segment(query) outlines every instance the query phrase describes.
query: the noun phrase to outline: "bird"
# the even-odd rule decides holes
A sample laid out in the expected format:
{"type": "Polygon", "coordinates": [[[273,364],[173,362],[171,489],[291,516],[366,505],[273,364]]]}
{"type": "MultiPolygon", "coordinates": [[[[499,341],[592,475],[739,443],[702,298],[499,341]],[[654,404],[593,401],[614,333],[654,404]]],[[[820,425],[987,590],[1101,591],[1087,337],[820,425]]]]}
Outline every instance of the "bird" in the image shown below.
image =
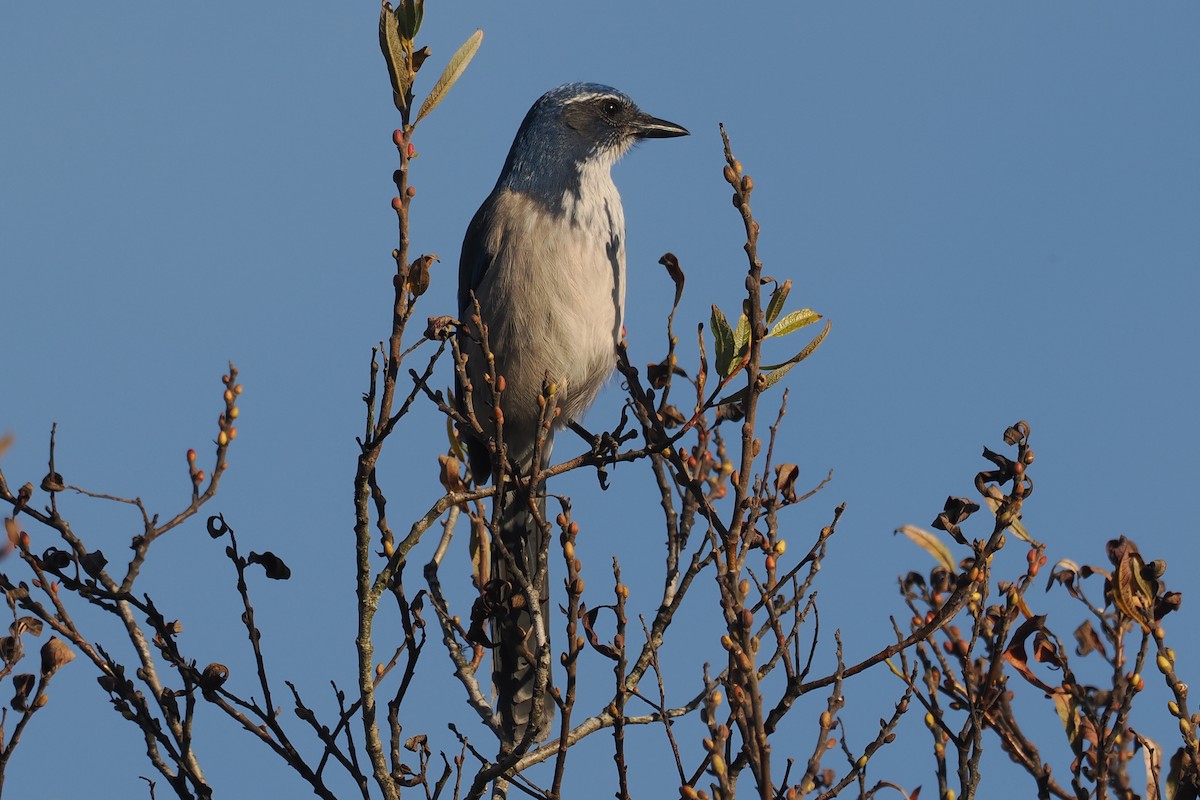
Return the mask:
{"type": "MultiPolygon", "coordinates": [[[[479,421],[482,433],[460,421],[459,433],[467,451],[470,473],[477,485],[486,483],[495,471],[488,440],[496,435],[489,374],[480,339],[482,322],[497,375],[503,378],[501,435],[510,464],[525,475],[532,470],[541,418],[538,398],[551,385],[559,413],[545,437],[539,466],[547,466],[555,431],[581,418],[613,371],[623,330],[626,287],[625,221],[620,196],[610,174],[612,166],[639,140],[689,135],[686,128],[642,112],[626,93],[596,83],[568,83],[546,92],[530,108],[516,134],[496,184],[473,217],[464,236],[459,267],[459,349],[466,360],[456,382],[459,411],[479,421]]],[[[542,692],[535,692],[538,641],[529,610],[519,601],[493,616],[493,686],[499,731],[510,748],[527,739],[544,739],[554,718],[547,677],[542,692]]],[[[545,536],[536,518],[545,519],[545,487],[538,487],[535,498],[540,513],[535,518],[528,498],[507,487],[497,494],[501,507],[498,536],[539,594],[544,648],[549,646],[548,570],[537,571],[545,536]]],[[[509,582],[508,595],[515,600],[522,593],[498,547],[492,545],[492,580],[509,582]]]]}

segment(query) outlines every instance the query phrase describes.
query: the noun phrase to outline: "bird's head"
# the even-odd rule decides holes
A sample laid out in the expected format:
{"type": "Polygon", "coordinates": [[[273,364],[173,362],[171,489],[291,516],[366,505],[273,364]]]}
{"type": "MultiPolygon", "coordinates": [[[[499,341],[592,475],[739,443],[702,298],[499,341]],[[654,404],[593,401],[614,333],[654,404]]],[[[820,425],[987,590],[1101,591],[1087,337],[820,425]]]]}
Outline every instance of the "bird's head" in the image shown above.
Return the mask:
{"type": "Polygon", "coordinates": [[[516,136],[502,175],[521,183],[542,179],[563,180],[570,173],[580,171],[588,162],[609,167],[634,144],[642,139],[684,136],[690,132],[681,126],[646,114],[626,95],[608,86],[586,83],[572,83],[557,87],[543,95],[529,110],[516,136]]]}

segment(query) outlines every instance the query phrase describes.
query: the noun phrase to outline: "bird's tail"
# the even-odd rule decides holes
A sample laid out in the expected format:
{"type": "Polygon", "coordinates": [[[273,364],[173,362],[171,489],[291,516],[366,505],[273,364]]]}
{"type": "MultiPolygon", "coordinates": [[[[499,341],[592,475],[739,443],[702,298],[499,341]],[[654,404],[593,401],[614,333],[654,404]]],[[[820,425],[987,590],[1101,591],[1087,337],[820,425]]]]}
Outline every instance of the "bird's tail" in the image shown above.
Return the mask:
{"type": "MultiPolygon", "coordinates": [[[[520,579],[513,575],[500,548],[492,545],[491,575],[508,585],[510,600],[494,618],[492,639],[496,644],[493,657],[493,678],[498,720],[505,743],[512,747],[523,740],[529,727],[540,713],[541,722],[533,741],[543,740],[551,728],[554,704],[550,696],[550,673],[548,669],[543,691],[537,692],[538,637],[520,579]]],[[[538,517],[533,514],[527,496],[513,490],[505,492],[498,537],[513,556],[528,580],[534,581],[540,601],[540,617],[544,640],[549,648],[549,591],[548,568],[543,568],[538,576],[538,562],[544,546],[544,533],[538,519],[545,519],[546,500],[543,486],[536,491],[538,517]]]]}

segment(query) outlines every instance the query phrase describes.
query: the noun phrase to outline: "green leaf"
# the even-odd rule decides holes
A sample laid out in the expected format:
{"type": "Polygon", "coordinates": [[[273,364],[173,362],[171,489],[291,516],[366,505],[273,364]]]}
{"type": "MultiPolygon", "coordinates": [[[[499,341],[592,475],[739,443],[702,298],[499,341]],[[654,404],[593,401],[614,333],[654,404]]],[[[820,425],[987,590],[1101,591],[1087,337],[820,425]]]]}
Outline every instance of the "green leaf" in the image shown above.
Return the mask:
{"type": "MultiPolygon", "coordinates": [[[[789,368],[810,356],[824,340],[828,334],[831,328],[831,322],[827,321],[825,326],[821,332],[802,350],[795,356],[787,361],[777,365],[771,365],[762,367],[763,370],[773,370],[777,371],[783,368],[789,368]]],[[[774,383],[768,375],[768,386],[774,383]]]]}
{"type": "Polygon", "coordinates": [[[400,34],[398,18],[390,3],[383,3],[379,21],[379,39],[380,47],[386,62],[393,91],[393,97],[397,110],[403,113],[407,108],[408,99],[414,76],[406,60],[404,43],[400,34]]]}
{"type": "Polygon", "coordinates": [[[956,572],[956,562],[950,550],[935,533],[910,525],[905,525],[896,529],[896,533],[902,533],[919,546],[931,554],[938,563],[952,573],[956,572]]]}
{"type": "Polygon", "coordinates": [[[766,311],[765,318],[767,324],[772,324],[782,311],[787,297],[790,292],[792,283],[789,279],[777,285],[770,298],[766,311]]]}
{"type": "Polygon", "coordinates": [[[423,17],[423,0],[399,0],[396,11],[400,34],[411,42],[419,32],[423,17]]]}
{"type": "Polygon", "coordinates": [[[715,367],[718,374],[722,377],[727,377],[730,373],[734,352],[734,335],[724,314],[716,305],[712,305],[711,326],[714,338],[715,350],[715,367]]]}
{"type": "Polygon", "coordinates": [[[811,309],[802,309],[787,314],[774,325],[768,335],[773,336],[784,336],[823,318],[811,309]]]}
{"type": "Polygon", "coordinates": [[[481,45],[483,37],[483,29],[477,29],[460,47],[449,60],[443,72],[422,104],[414,124],[418,123],[434,109],[444,98],[450,89],[461,76],[481,45]]]}
{"type": "MultiPolygon", "coordinates": [[[[815,351],[830,331],[831,324],[828,320],[823,330],[798,354],[787,361],[780,364],[764,366],[761,368],[764,379],[763,391],[771,387],[781,379],[797,364],[805,359],[815,351]]],[[[744,388],[734,394],[721,399],[718,404],[726,404],[743,400],[747,392],[747,388],[744,388]]]]}
{"type": "Polygon", "coordinates": [[[736,356],[743,356],[748,348],[750,336],[750,326],[746,314],[742,313],[739,319],[733,335],[734,341],[734,351],[736,356]]]}

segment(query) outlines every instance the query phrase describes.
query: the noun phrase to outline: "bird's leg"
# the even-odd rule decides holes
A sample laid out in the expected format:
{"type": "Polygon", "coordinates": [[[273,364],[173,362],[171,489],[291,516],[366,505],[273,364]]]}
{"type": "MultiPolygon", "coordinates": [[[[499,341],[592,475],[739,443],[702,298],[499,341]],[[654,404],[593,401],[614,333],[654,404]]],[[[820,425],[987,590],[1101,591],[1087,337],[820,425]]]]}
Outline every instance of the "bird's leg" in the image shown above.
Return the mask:
{"type": "Polygon", "coordinates": [[[596,465],[598,480],[602,490],[608,490],[606,462],[615,462],[621,444],[637,436],[635,431],[624,432],[624,428],[628,422],[627,410],[622,408],[621,420],[617,427],[611,432],[603,432],[597,435],[591,433],[576,421],[570,421],[567,426],[592,447],[590,455],[597,459],[596,465]]]}
{"type": "Polygon", "coordinates": [[[621,425],[613,432],[603,432],[597,435],[590,432],[574,421],[567,423],[569,427],[591,447],[591,455],[603,461],[615,458],[622,443],[627,440],[628,436],[621,433],[625,420],[623,419],[621,425]]]}

